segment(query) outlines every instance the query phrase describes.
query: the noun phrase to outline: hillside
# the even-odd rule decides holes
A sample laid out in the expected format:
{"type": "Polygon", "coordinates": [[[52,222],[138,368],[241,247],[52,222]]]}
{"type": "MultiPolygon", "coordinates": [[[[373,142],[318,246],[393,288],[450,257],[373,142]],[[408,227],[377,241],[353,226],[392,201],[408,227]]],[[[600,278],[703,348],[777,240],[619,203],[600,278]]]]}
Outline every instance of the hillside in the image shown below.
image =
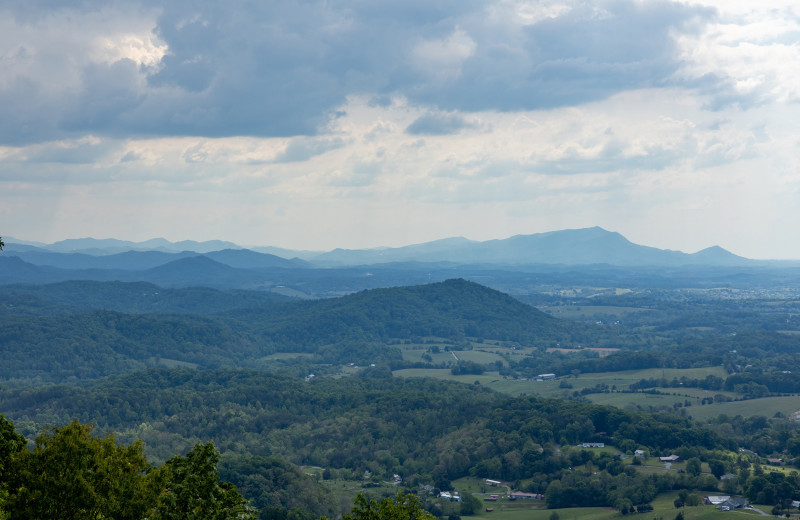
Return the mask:
{"type": "MultiPolygon", "coordinates": [[[[433,336],[457,345],[468,338],[483,338],[543,347],[557,341],[567,342],[573,334],[581,334],[582,326],[555,319],[502,293],[465,280],[452,280],[436,284],[365,291],[337,299],[285,303],[255,293],[217,292],[205,289],[166,290],[163,298],[153,285],[142,284],[69,282],[27,292],[22,286],[5,295],[4,315],[0,315],[0,342],[5,360],[0,369],[1,379],[60,381],[75,377],[82,379],[100,377],[158,365],[182,363],[203,368],[261,366],[260,358],[276,352],[313,354],[316,361],[343,364],[349,362],[365,364],[398,360],[402,357],[394,345],[433,336]],[[186,301],[194,295],[206,300],[218,295],[223,305],[236,310],[214,315],[189,314],[186,301]],[[84,309],[94,299],[93,308],[143,310],[156,308],[161,300],[170,311],[183,310],[184,314],[161,313],[141,314],[84,309]]],[[[214,307],[197,301],[198,311],[214,307]]],[[[190,261],[213,262],[201,257],[190,261]]]]}
{"type": "Polygon", "coordinates": [[[256,307],[293,300],[291,298],[270,292],[252,291],[222,291],[207,287],[165,288],[146,282],[106,282],[74,280],[42,285],[7,285],[0,294],[0,315],[51,315],[84,313],[96,310],[107,310],[130,314],[154,313],[215,314],[244,307],[256,307]]]}
{"type": "Polygon", "coordinates": [[[267,333],[279,348],[311,349],[328,344],[353,340],[386,342],[390,340],[421,338],[432,336],[458,341],[468,337],[543,344],[560,338],[564,339],[577,327],[573,324],[556,319],[503,293],[463,279],[455,279],[433,284],[364,291],[340,298],[300,303],[282,307],[268,314],[253,312],[238,313],[236,317],[245,318],[267,333]]]}
{"type": "Polygon", "coordinates": [[[360,377],[304,379],[243,370],[192,371],[184,370],[154,370],[97,381],[87,385],[35,390],[0,389],[0,406],[13,418],[26,417],[38,421],[79,417],[118,432],[137,432],[159,459],[190,446],[195,438],[211,439],[231,451],[256,456],[279,455],[296,464],[343,469],[361,476],[366,469],[381,475],[397,474],[444,482],[471,474],[513,481],[535,473],[556,473],[571,464],[554,451],[550,442],[574,443],[593,439],[671,451],[688,441],[710,449],[724,442],[710,431],[692,426],[688,420],[677,417],[647,415],[583,403],[500,395],[477,386],[420,379],[360,377]]]}

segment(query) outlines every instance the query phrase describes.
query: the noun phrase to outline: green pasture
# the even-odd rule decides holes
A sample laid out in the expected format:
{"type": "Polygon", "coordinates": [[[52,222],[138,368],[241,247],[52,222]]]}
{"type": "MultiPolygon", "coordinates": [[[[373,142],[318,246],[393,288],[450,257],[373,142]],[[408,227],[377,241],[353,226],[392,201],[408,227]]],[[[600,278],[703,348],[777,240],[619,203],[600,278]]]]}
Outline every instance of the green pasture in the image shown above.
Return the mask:
{"type": "Polygon", "coordinates": [[[623,385],[629,385],[642,379],[657,379],[664,378],[668,380],[675,378],[679,379],[685,377],[692,379],[702,379],[709,375],[713,375],[726,378],[727,374],[722,366],[715,367],[690,368],[686,369],[648,369],[613,372],[580,374],[578,378],[570,378],[570,382],[574,385],[579,382],[583,388],[586,386],[590,387],[600,383],[604,383],[610,386],[614,384],[618,386],[623,385]]]}
{"type": "MultiPolygon", "coordinates": [[[[540,381],[519,379],[508,379],[493,373],[488,373],[478,376],[453,376],[448,369],[406,369],[395,371],[394,375],[401,377],[431,377],[472,383],[476,380],[496,391],[514,396],[524,394],[558,398],[564,398],[584,388],[593,388],[600,384],[606,384],[610,388],[627,389],[629,385],[642,379],[657,378],[673,379],[682,377],[702,379],[711,374],[723,377],[725,373],[723,367],[708,367],[685,369],[650,369],[586,374],[582,374],[578,377],[562,376],[555,380],[540,381]],[[573,388],[561,388],[562,381],[566,381],[573,388]]],[[[588,394],[588,398],[595,402],[621,407],[625,407],[632,404],[643,406],[666,404],[670,406],[677,401],[683,403],[686,399],[691,400],[693,405],[701,398],[719,393],[735,397],[735,393],[713,392],[706,394],[704,390],[692,388],[662,389],[662,391],[679,393],[681,396],[667,396],[645,397],[651,394],[626,393],[588,394]]],[[[472,351],[463,351],[474,355],[487,353],[472,351]]]]}
{"type": "MultiPolygon", "coordinates": [[[[609,393],[589,394],[586,396],[592,403],[613,406],[619,408],[632,408],[648,410],[652,407],[657,408],[666,406],[671,407],[678,402],[682,404],[688,399],[683,396],[665,395],[638,393],[622,393],[613,392],[609,393]]],[[[694,406],[687,408],[687,412],[694,410],[694,406]]]]}
{"type": "Polygon", "coordinates": [[[712,398],[717,395],[722,395],[731,399],[735,399],[741,396],[734,392],[719,390],[707,390],[700,388],[694,388],[678,387],[676,388],[658,388],[659,391],[665,393],[673,393],[700,400],[704,398],[712,398]]]}
{"type": "Polygon", "coordinates": [[[713,404],[709,405],[692,407],[687,409],[687,414],[696,420],[703,421],[725,414],[731,417],[738,415],[745,417],[759,415],[772,418],[778,412],[788,416],[800,410],[800,395],[781,396],[713,404]]]}
{"type": "MultiPolygon", "coordinates": [[[[581,374],[577,377],[563,376],[555,380],[541,381],[505,378],[494,372],[488,372],[481,375],[452,375],[449,369],[407,369],[395,371],[394,375],[400,377],[430,377],[450,380],[471,384],[477,382],[498,392],[515,396],[523,394],[557,398],[567,398],[574,392],[604,384],[611,388],[615,387],[619,390],[627,389],[629,385],[642,379],[663,378],[670,380],[683,378],[702,379],[709,375],[724,377],[725,373],[723,367],[707,367],[686,369],[652,369],[586,374],[581,374]],[[561,388],[562,381],[568,383],[573,388],[561,388]]],[[[659,394],[619,392],[592,393],[585,396],[594,403],[628,409],[633,408],[647,410],[653,408],[672,407],[678,403],[682,405],[688,400],[692,405],[685,408],[686,414],[697,420],[704,421],[725,413],[732,417],[738,415],[745,417],[760,415],[771,417],[779,412],[788,416],[800,410],[800,395],[784,396],[701,405],[701,399],[721,394],[733,399],[738,395],[730,392],[678,387],[674,388],[658,388],[659,394]]],[[[455,355],[466,354],[473,356],[469,360],[487,359],[478,356],[492,354],[476,351],[458,351],[455,355]]]]}
{"type": "Polygon", "coordinates": [[[495,389],[495,385],[504,379],[496,372],[486,372],[480,375],[464,375],[454,376],[449,369],[403,369],[392,372],[395,377],[429,377],[439,379],[445,379],[470,384],[474,384],[476,380],[482,385],[495,389]]]}
{"type": "Polygon", "coordinates": [[[474,362],[480,364],[493,364],[499,361],[506,365],[508,364],[503,357],[492,351],[499,348],[482,344],[477,345],[480,350],[455,350],[449,345],[437,345],[441,351],[437,353],[428,352],[429,348],[434,345],[422,344],[413,344],[411,345],[404,345],[401,347],[403,359],[407,361],[418,362],[423,361],[423,355],[428,354],[434,364],[454,364],[461,360],[474,362]],[[445,346],[449,347],[450,351],[444,351],[445,346]]]}
{"type": "Polygon", "coordinates": [[[467,351],[460,351],[454,352],[460,360],[470,361],[481,364],[492,364],[500,361],[505,365],[507,365],[506,361],[500,356],[495,353],[478,350],[471,350],[467,351]]]}
{"type": "MultiPolygon", "coordinates": [[[[708,367],[704,368],[678,369],[649,369],[599,373],[579,374],[578,378],[567,375],[558,375],[558,380],[542,381],[531,380],[522,382],[524,389],[514,392],[516,394],[521,393],[538,394],[551,397],[559,396],[564,393],[564,389],[560,387],[562,380],[572,385],[572,389],[567,389],[569,393],[587,388],[593,388],[599,385],[604,384],[611,388],[615,387],[620,390],[629,388],[630,384],[637,382],[642,379],[663,378],[669,379],[685,377],[693,379],[702,379],[709,375],[715,375],[723,378],[726,374],[723,367],[708,367]]],[[[677,389],[662,389],[666,392],[676,392],[689,395],[698,389],[679,388],[677,389]]],[[[725,392],[714,392],[713,394],[725,392]]]]}
{"type": "MultiPolygon", "coordinates": [[[[740,396],[732,392],[718,391],[712,391],[695,388],[657,388],[660,393],[656,394],[638,392],[634,393],[620,393],[612,392],[608,393],[588,394],[587,396],[593,403],[613,406],[621,408],[634,408],[647,410],[651,407],[672,406],[677,403],[684,405],[687,400],[692,405],[686,408],[688,414],[693,416],[696,409],[714,406],[713,404],[700,405],[703,398],[712,398],[718,394],[734,399],[740,396]]],[[[719,414],[712,413],[712,418],[719,414]]]]}

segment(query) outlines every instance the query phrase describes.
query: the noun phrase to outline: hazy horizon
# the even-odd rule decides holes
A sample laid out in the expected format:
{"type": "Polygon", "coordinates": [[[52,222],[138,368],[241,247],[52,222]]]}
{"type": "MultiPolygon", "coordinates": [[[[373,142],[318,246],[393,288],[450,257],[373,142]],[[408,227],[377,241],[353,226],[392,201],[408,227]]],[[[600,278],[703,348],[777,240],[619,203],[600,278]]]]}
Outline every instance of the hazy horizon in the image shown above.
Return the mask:
{"type": "MultiPolygon", "coordinates": [[[[566,231],[576,231],[563,229],[561,230],[553,230],[540,233],[532,233],[490,238],[486,240],[476,240],[463,236],[457,236],[443,237],[424,242],[407,243],[394,246],[380,245],[362,248],[342,248],[336,247],[328,249],[297,249],[289,248],[276,244],[244,244],[221,238],[210,238],[198,241],[189,239],[175,240],[170,240],[163,237],[153,237],[143,240],[130,240],[113,236],[105,237],[70,237],[51,242],[44,242],[26,239],[22,237],[5,237],[4,240],[8,243],[24,243],[33,245],[50,246],[69,241],[81,241],[85,240],[98,241],[112,240],[131,243],[137,245],[142,245],[148,242],[164,240],[171,244],[178,244],[182,242],[196,242],[201,244],[212,242],[229,243],[244,249],[264,249],[273,248],[277,250],[295,251],[309,253],[325,253],[340,249],[363,250],[375,250],[399,248],[421,245],[433,242],[446,241],[454,239],[461,239],[476,243],[491,241],[500,241],[519,236],[556,233],[566,231]]],[[[674,250],[682,253],[691,254],[721,246],[712,244],[693,251],[674,250]]],[[[646,244],[637,243],[627,239],[633,244],[646,247],[656,247],[646,244]]],[[[768,258],[754,258],[744,257],[754,260],[777,260],[768,258]]],[[[607,230],[600,228],[609,233],[616,233],[612,230],[607,230]]],[[[783,259],[787,260],[800,260],[800,259],[783,259]]],[[[730,253],[735,254],[735,252],[726,250],[730,253]]]]}
{"type": "Polygon", "coordinates": [[[800,148],[795,121],[800,120],[800,6],[784,0],[755,3],[717,0],[501,1],[404,2],[393,4],[309,1],[302,4],[140,0],[43,2],[35,1],[0,5],[0,235],[47,243],[74,237],[114,237],[138,242],[161,236],[171,241],[221,239],[244,245],[320,251],[402,246],[459,236],[478,241],[596,226],[618,232],[635,244],[690,253],[715,245],[752,259],[800,259],[800,148]]]}

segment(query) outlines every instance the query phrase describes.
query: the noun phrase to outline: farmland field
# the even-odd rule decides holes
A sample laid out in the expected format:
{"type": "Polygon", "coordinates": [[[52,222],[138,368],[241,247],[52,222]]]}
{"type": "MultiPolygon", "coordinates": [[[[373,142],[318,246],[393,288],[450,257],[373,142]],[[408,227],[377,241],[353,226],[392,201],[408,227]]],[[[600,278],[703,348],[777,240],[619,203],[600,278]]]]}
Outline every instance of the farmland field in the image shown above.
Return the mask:
{"type": "Polygon", "coordinates": [[[772,417],[779,412],[786,416],[790,415],[800,410],[800,396],[796,395],[781,396],[713,404],[700,407],[693,407],[687,410],[688,415],[691,415],[694,419],[702,421],[723,414],[733,417],[739,415],[746,417],[757,415],[772,417]]]}

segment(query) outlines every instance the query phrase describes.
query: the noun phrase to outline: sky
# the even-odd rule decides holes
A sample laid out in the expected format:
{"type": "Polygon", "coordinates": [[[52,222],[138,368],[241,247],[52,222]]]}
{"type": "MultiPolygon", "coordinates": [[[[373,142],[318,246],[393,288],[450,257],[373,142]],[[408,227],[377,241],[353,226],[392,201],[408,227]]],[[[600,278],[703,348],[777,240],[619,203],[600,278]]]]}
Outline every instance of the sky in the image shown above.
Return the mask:
{"type": "Polygon", "coordinates": [[[800,4],[786,0],[594,1],[360,0],[227,1],[199,0],[25,0],[0,3],[0,235],[47,243],[69,238],[230,240],[241,245],[313,250],[405,245],[456,236],[482,240],[599,225],[642,245],[693,252],[715,245],[749,258],[800,259],[800,4]]]}

